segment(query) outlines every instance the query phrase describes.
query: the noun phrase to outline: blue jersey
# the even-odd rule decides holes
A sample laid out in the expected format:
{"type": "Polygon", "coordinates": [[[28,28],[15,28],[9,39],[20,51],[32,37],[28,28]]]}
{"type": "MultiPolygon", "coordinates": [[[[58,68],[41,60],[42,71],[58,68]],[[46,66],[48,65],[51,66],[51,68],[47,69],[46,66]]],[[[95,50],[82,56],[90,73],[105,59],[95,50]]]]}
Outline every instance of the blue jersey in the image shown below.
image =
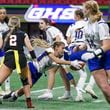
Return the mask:
{"type": "Polygon", "coordinates": [[[72,47],[67,48],[69,47],[66,47],[67,52],[64,53],[64,59],[67,60],[73,61],[76,60],[84,61],[85,63],[85,61],[81,59],[82,54],[86,53],[88,51],[86,50],[82,50],[75,52],[73,50],[74,46],[70,46],[72,47]]]}

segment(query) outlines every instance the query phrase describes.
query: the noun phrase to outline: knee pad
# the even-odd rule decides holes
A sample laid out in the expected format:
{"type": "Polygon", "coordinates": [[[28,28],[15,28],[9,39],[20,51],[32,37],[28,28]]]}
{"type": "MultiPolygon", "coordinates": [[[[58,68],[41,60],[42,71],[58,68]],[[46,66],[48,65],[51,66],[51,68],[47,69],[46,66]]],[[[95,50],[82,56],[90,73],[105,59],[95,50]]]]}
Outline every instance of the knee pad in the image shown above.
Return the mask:
{"type": "Polygon", "coordinates": [[[26,78],[21,78],[22,85],[24,86],[29,84],[28,79],[26,78]]]}

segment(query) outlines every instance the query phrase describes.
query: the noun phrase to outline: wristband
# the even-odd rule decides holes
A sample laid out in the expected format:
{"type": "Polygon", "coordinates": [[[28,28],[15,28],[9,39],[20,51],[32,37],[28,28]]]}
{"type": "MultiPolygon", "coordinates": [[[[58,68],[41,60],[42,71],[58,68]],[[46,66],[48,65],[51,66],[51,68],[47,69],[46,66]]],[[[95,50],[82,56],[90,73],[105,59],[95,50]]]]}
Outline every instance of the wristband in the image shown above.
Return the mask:
{"type": "Polygon", "coordinates": [[[30,56],[31,54],[32,59],[36,59],[36,56],[34,50],[30,51],[29,50],[30,56]]]}
{"type": "Polygon", "coordinates": [[[104,49],[100,48],[96,50],[95,49],[94,54],[97,56],[103,55],[101,54],[105,52],[102,50],[104,49]]]}

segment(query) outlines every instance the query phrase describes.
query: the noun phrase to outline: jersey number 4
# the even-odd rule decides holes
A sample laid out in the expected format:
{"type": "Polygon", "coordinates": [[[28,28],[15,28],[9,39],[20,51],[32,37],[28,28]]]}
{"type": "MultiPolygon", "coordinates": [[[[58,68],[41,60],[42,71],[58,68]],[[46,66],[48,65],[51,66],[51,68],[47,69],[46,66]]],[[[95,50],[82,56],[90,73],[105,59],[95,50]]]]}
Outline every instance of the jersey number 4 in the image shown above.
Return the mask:
{"type": "Polygon", "coordinates": [[[10,46],[16,46],[17,44],[17,36],[15,35],[11,35],[10,37],[10,41],[9,42],[10,46]]]}

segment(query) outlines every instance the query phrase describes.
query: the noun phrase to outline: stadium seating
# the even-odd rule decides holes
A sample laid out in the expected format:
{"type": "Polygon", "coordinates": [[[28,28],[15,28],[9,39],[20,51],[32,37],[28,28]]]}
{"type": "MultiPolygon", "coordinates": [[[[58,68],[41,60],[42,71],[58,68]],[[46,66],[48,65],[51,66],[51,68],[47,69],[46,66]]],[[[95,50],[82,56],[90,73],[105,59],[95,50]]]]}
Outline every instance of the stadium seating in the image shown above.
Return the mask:
{"type": "MultiPolygon", "coordinates": [[[[10,4],[14,5],[23,4],[29,4],[38,3],[37,0],[0,0],[0,4],[10,4]]],[[[44,0],[42,0],[42,1],[43,1],[44,0]]]]}
{"type": "MultiPolygon", "coordinates": [[[[0,0],[0,4],[32,4],[36,3],[41,4],[70,4],[77,5],[81,4],[87,0],[64,0],[66,1],[62,0],[0,0]]],[[[110,4],[110,0],[95,0],[98,1],[99,4],[102,5],[106,5],[110,4]]]]}
{"type": "MultiPolygon", "coordinates": [[[[38,3],[41,4],[46,4],[47,2],[47,0],[39,0],[38,3]]],[[[49,0],[49,1],[50,1],[51,0],[49,0]]]]}

